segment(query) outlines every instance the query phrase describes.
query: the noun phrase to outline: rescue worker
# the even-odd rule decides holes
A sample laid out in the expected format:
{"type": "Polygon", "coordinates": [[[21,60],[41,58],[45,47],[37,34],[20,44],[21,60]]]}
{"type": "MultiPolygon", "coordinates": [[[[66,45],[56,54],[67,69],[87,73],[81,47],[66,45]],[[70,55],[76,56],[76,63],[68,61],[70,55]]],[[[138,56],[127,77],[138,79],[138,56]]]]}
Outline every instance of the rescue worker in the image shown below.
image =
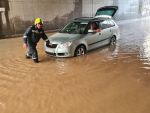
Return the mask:
{"type": "Polygon", "coordinates": [[[48,38],[45,33],[43,27],[43,22],[41,18],[36,18],[38,19],[35,19],[34,25],[33,25],[28,28],[27,29],[24,34],[23,39],[24,42],[23,47],[28,49],[28,51],[26,55],[27,60],[28,59],[32,58],[35,63],[38,63],[39,62],[38,57],[38,53],[36,48],[38,41],[39,43],[40,38],[42,38],[45,42],[46,40],[46,45],[49,45],[50,42],[49,42],[48,38]]]}

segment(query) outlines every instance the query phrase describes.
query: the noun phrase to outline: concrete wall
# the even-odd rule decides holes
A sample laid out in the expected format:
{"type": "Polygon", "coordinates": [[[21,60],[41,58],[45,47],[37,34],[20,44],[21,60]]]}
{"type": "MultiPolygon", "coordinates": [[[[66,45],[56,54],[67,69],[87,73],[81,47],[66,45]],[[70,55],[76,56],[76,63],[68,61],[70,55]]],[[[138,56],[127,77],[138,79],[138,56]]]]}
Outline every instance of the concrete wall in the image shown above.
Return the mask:
{"type": "Polygon", "coordinates": [[[74,18],[84,16],[94,16],[97,9],[102,6],[109,5],[118,5],[119,9],[117,13],[115,18],[118,20],[123,19],[128,19],[140,17],[144,16],[148,16],[150,13],[150,0],[0,0],[0,36],[4,35],[8,35],[15,34],[23,33],[28,26],[33,24],[34,19],[38,17],[41,17],[44,21],[45,29],[47,30],[51,30],[60,28],[65,25],[68,21],[74,18]]]}
{"type": "Polygon", "coordinates": [[[5,11],[0,11],[0,25],[1,23],[0,31],[0,35],[5,35],[14,34],[23,33],[26,28],[30,25],[32,25],[35,18],[39,17],[43,19],[46,31],[47,30],[51,30],[60,28],[66,24],[70,19],[81,16],[82,8],[82,0],[8,0],[0,0],[0,8],[5,8],[5,11]]]}
{"type": "Polygon", "coordinates": [[[96,11],[99,7],[110,5],[114,4],[113,3],[113,0],[83,0],[83,4],[82,11],[83,9],[82,14],[84,16],[90,16],[91,17],[95,15],[96,11]]]}

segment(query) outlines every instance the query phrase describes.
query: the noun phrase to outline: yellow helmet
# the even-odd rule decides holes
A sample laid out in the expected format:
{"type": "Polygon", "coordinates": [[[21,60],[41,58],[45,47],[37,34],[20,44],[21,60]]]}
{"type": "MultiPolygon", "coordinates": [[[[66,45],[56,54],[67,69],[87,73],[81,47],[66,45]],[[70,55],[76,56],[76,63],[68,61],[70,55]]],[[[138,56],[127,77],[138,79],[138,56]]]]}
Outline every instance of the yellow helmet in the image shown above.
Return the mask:
{"type": "Polygon", "coordinates": [[[36,18],[34,23],[35,25],[38,24],[43,24],[43,22],[41,18],[36,18]]]}

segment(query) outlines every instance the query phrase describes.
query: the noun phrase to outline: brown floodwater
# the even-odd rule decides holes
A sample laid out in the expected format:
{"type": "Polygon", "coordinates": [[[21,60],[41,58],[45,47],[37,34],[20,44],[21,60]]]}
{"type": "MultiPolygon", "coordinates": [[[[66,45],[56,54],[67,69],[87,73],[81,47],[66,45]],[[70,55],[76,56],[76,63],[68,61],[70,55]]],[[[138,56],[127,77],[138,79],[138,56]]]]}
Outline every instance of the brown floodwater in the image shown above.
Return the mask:
{"type": "Polygon", "coordinates": [[[124,22],[119,23],[121,36],[116,45],[113,49],[108,46],[100,48],[90,52],[85,55],[80,57],[66,58],[56,58],[48,56],[44,53],[43,42],[42,39],[38,45],[39,58],[40,63],[36,64],[29,60],[24,58],[25,51],[22,47],[22,41],[21,37],[16,38],[12,39],[6,39],[0,40],[0,113],[150,113],[150,43],[150,25],[148,25],[149,21],[147,20],[137,20],[139,21],[128,22],[124,21],[124,22]]]}

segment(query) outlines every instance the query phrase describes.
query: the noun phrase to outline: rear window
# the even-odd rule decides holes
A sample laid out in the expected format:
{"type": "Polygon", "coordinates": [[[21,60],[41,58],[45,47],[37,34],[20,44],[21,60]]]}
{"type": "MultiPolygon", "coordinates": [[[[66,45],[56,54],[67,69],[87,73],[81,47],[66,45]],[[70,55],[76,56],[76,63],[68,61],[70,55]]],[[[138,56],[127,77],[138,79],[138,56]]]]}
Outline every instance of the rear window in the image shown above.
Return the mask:
{"type": "Polygon", "coordinates": [[[104,21],[100,23],[100,27],[101,29],[105,29],[109,27],[108,22],[109,21],[104,20],[106,21],[104,21]]]}
{"type": "Polygon", "coordinates": [[[95,16],[100,15],[107,15],[112,16],[114,12],[114,10],[110,9],[112,10],[103,10],[97,11],[95,16]]]}
{"type": "Polygon", "coordinates": [[[109,28],[115,26],[115,23],[111,20],[106,20],[100,23],[100,27],[103,29],[109,28]]]}
{"type": "Polygon", "coordinates": [[[111,20],[109,21],[110,27],[116,26],[115,25],[115,23],[111,20]]]}

